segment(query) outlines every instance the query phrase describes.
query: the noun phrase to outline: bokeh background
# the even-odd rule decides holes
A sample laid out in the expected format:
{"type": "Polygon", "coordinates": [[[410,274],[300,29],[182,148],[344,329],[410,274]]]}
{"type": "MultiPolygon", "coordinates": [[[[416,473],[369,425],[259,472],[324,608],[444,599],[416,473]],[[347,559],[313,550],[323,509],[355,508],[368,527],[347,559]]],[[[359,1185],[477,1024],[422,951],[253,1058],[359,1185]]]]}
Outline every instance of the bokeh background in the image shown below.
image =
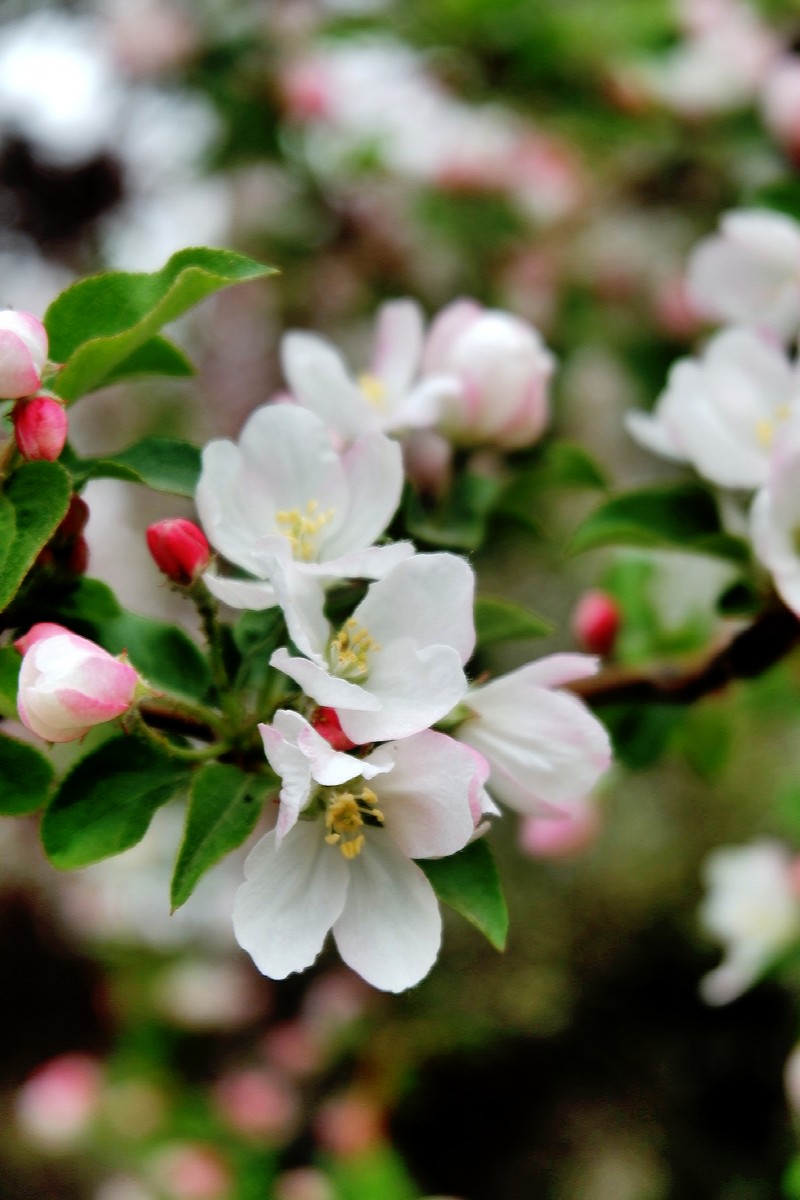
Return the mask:
{"type": "MultiPolygon", "coordinates": [[[[693,348],[703,328],[682,287],[687,250],[730,208],[789,197],[800,154],[800,104],[781,81],[800,35],[800,12],[791,0],[235,0],[4,0],[0,19],[0,303],[40,313],[69,280],[101,269],[154,270],[182,245],[227,245],[280,268],[280,276],[210,299],[175,331],[197,365],[196,379],[110,388],[81,403],[70,432],[83,454],[102,453],[154,432],[202,440],[236,434],[246,414],[281,388],[278,341],[286,328],[315,328],[364,361],[375,309],[385,298],[414,295],[429,314],[464,294],[532,321],[555,352],[554,431],[589,449],[616,488],[676,474],[640,451],[623,431],[624,411],[654,403],[672,360],[693,348]]],[[[139,848],[67,877],[46,864],[33,822],[7,820],[0,839],[0,1197],[4,1200],[522,1200],[761,1200],[800,1195],[794,1107],[783,1069],[798,1034],[794,966],[724,1008],[703,1003],[697,985],[721,954],[698,924],[705,856],[715,847],[776,835],[800,847],[797,661],[762,678],[683,710],[652,708],[610,713],[619,758],[595,800],[595,822],[583,842],[557,858],[524,850],[511,818],[492,834],[512,913],[509,949],[500,956],[450,913],[440,963],[416,990],[396,998],[377,994],[326,954],[312,972],[277,985],[262,979],[234,942],[229,917],[242,857],[213,870],[179,914],[168,913],[168,881],[182,814],[164,810],[139,848]]],[[[483,666],[502,670],[553,649],[575,648],[570,616],[582,592],[602,583],[623,608],[618,657],[637,663],[708,646],[724,627],[712,610],[721,568],[675,556],[563,551],[572,529],[598,498],[580,490],[543,492],[540,507],[507,518],[472,559],[485,591],[526,602],[554,624],[551,637],[505,646],[483,666]]],[[[90,573],[111,581],[131,610],[188,621],[148,560],[142,531],[152,519],[191,512],[112,480],[89,485],[90,573]]]]}

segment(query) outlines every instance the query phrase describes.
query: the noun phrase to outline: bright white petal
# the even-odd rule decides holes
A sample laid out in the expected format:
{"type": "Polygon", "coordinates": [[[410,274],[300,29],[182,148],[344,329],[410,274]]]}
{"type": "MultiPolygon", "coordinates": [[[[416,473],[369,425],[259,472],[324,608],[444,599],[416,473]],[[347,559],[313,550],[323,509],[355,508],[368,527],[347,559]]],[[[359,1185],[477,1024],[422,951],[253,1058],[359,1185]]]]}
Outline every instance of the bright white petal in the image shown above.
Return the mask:
{"type": "MultiPolygon", "coordinates": [[[[309,697],[313,699],[320,705],[337,709],[349,709],[376,712],[380,707],[380,701],[362,687],[331,675],[322,667],[307,659],[291,657],[285,648],[279,648],[272,655],[270,664],[296,681],[309,697]]],[[[353,741],[358,740],[349,735],[353,741]]]]}
{"type": "Polygon", "coordinates": [[[386,384],[391,394],[402,395],[410,388],[421,358],[423,338],[423,318],[419,305],[411,299],[402,299],[382,304],[377,313],[376,334],[372,362],[372,372],[386,384]]]}
{"type": "Polygon", "coordinates": [[[438,732],[426,730],[414,736],[392,743],[386,748],[393,759],[393,769],[375,785],[379,806],[386,819],[385,829],[408,858],[444,857],[462,849],[471,838],[475,826],[470,800],[476,773],[476,762],[469,748],[438,732]]]}
{"type": "Polygon", "coordinates": [[[366,705],[334,704],[330,701],[323,702],[336,708],[342,728],[350,739],[358,744],[408,737],[427,728],[443,717],[463,698],[467,684],[458,653],[449,646],[437,645],[419,651],[409,639],[401,639],[372,655],[369,677],[363,691],[368,691],[375,704],[368,709],[366,705]]]}
{"type": "Polygon", "coordinates": [[[219,600],[233,608],[260,611],[273,607],[278,603],[274,588],[269,582],[229,579],[221,577],[210,571],[203,574],[203,580],[211,593],[219,600]]]}
{"type": "Polygon", "coordinates": [[[325,843],[321,823],[300,821],[286,836],[278,848],[274,832],[266,835],[252,850],[245,863],[246,880],[237,891],[233,916],[234,931],[240,946],[250,954],[259,970],[270,978],[280,979],[309,967],[319,954],[328,931],[343,911],[348,885],[348,865],[341,854],[325,843]]]}
{"type": "Polygon", "coordinates": [[[385,647],[398,638],[411,638],[420,647],[440,645],[455,648],[463,664],[471,656],[475,641],[473,609],[474,603],[474,572],[464,559],[449,553],[417,554],[397,566],[388,576],[372,585],[353,615],[380,644],[385,647]]]}
{"type": "Polygon", "coordinates": [[[428,972],[436,961],[441,939],[441,916],[433,890],[420,868],[402,854],[380,830],[371,831],[363,852],[349,863],[350,879],[345,909],[334,925],[334,937],[342,959],[373,986],[386,991],[399,992],[419,982],[428,972]]]}
{"type": "Polygon", "coordinates": [[[379,432],[357,439],[342,457],[342,465],[346,476],[348,491],[347,513],[338,530],[322,539],[320,558],[330,559],[371,546],[385,531],[399,504],[404,480],[402,453],[399,445],[379,432]]]}
{"type": "Polygon", "coordinates": [[[335,430],[348,440],[356,438],[377,425],[376,419],[358,388],[349,375],[341,357],[325,340],[313,334],[295,331],[285,334],[281,344],[281,356],[284,374],[292,392],[302,404],[316,413],[329,428],[335,430]]]}

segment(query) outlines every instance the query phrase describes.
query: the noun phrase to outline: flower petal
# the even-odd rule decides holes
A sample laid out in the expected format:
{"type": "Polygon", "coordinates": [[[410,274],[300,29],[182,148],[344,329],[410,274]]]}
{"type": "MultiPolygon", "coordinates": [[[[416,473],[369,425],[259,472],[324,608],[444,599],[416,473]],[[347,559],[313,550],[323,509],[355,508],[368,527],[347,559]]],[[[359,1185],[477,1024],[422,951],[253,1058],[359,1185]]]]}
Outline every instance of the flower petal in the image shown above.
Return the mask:
{"type": "Polygon", "coordinates": [[[386,991],[399,992],[419,982],[434,965],[441,941],[441,917],[437,901],[430,884],[418,866],[404,856],[379,829],[371,832],[363,852],[349,863],[350,880],[345,908],[333,926],[334,937],[341,956],[346,963],[372,985],[386,991]]]}
{"type": "Polygon", "coordinates": [[[326,844],[318,822],[299,822],[286,836],[278,848],[275,832],[267,834],[252,850],[245,863],[245,881],[237,891],[233,916],[234,931],[240,946],[250,954],[259,970],[272,979],[282,979],[311,965],[319,954],[327,933],[343,909],[348,888],[348,865],[342,855],[326,844]]]}

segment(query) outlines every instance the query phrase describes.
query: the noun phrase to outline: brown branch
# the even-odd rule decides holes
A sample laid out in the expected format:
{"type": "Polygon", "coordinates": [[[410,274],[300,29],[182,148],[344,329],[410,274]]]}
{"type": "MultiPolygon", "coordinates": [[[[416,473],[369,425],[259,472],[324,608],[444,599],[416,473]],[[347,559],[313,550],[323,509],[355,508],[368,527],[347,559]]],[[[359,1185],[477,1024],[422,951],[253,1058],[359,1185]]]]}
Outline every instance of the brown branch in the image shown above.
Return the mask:
{"type": "Polygon", "coordinates": [[[784,658],[800,641],[800,619],[783,605],[767,609],[721,647],[687,661],[640,668],[610,667],[591,677],[575,681],[567,687],[591,706],[619,703],[644,703],[689,704],[736,681],[756,677],[784,658]]]}

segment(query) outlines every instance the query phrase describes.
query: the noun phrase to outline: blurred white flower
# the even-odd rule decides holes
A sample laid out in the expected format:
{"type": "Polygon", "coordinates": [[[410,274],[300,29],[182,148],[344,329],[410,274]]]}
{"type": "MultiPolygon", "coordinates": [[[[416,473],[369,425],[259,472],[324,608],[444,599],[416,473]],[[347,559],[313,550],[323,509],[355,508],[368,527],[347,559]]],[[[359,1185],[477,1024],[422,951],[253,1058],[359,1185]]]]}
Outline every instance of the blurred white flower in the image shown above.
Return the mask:
{"type": "Polygon", "coordinates": [[[699,909],[699,919],[704,929],[724,945],[725,955],[721,964],[703,978],[700,985],[703,998],[710,1004],[723,1004],[734,1000],[750,987],[781,953],[787,950],[800,936],[800,905],[796,862],[787,847],[776,842],[763,840],[741,847],[717,849],[708,856],[704,869],[707,894],[699,909]]]}

